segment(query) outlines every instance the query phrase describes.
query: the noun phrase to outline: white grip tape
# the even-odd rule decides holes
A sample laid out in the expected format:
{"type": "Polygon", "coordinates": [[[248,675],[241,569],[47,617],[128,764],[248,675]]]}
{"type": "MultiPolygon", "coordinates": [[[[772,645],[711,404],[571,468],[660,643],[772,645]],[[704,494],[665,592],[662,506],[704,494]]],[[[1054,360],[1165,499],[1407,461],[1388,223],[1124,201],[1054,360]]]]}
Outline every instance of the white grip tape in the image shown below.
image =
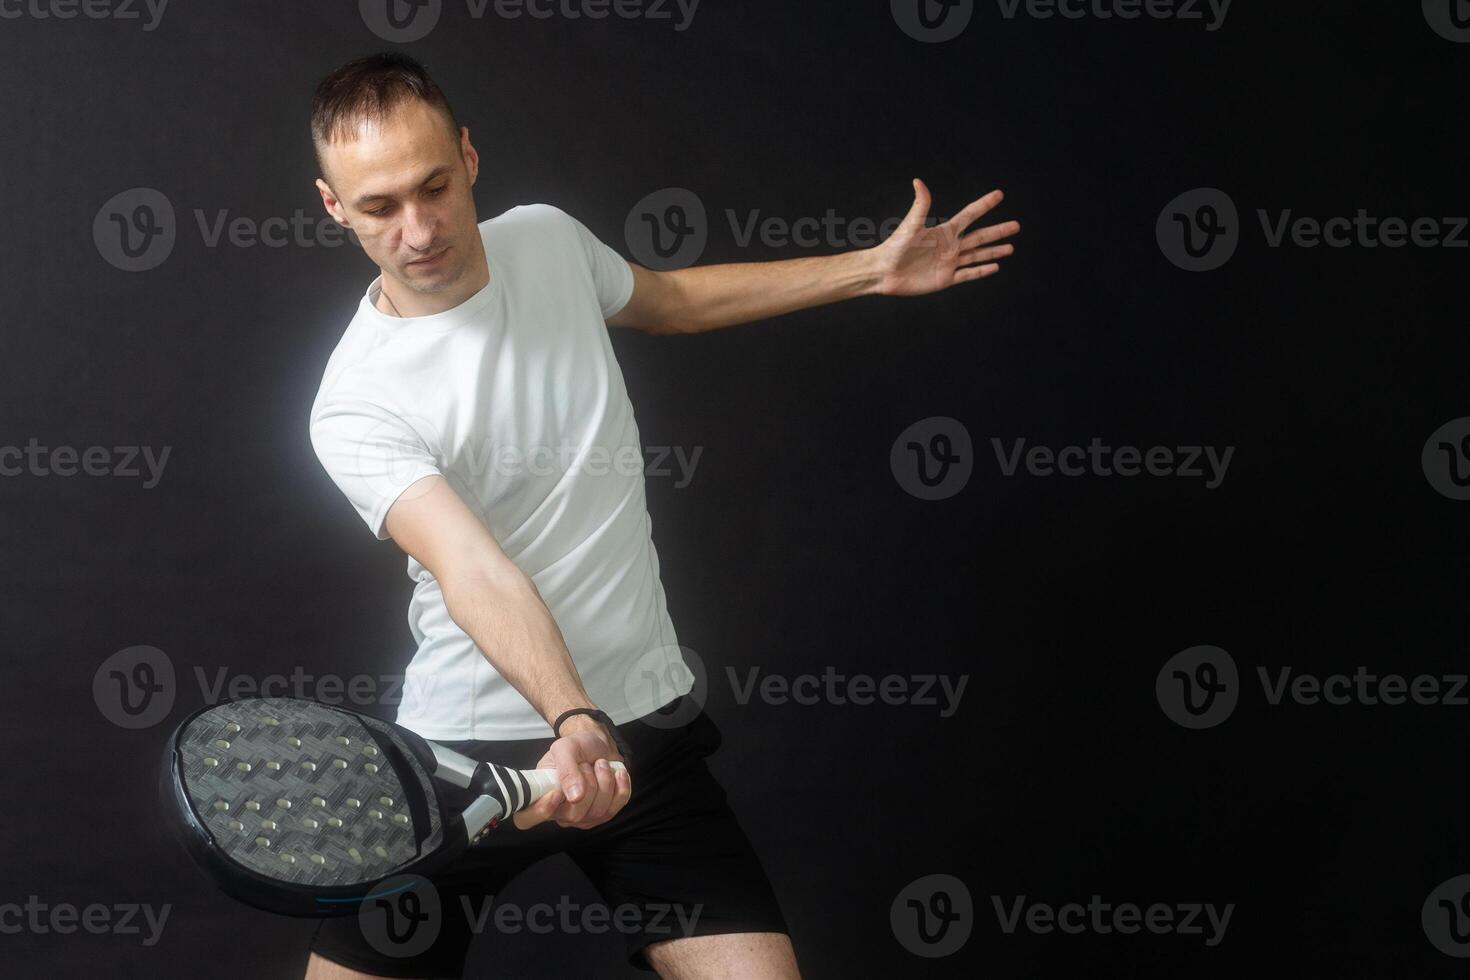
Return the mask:
{"type": "MultiPolygon", "coordinates": [[[[547,793],[561,786],[557,771],[552,769],[538,769],[536,770],[519,770],[530,786],[530,802],[533,803],[547,793]]],[[[609,764],[613,770],[622,770],[626,768],[623,762],[612,760],[609,764]]]]}

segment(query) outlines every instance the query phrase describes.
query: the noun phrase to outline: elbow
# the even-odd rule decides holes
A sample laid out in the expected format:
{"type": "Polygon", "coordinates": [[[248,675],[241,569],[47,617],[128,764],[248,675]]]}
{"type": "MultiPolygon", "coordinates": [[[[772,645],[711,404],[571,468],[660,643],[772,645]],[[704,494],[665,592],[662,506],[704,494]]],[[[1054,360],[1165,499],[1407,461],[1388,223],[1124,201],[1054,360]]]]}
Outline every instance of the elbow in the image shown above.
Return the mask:
{"type": "Polygon", "coordinates": [[[440,579],[439,583],[446,610],[454,622],[463,628],[470,611],[488,601],[499,603],[512,596],[529,594],[540,597],[533,580],[508,559],[491,565],[453,572],[440,579]]]}

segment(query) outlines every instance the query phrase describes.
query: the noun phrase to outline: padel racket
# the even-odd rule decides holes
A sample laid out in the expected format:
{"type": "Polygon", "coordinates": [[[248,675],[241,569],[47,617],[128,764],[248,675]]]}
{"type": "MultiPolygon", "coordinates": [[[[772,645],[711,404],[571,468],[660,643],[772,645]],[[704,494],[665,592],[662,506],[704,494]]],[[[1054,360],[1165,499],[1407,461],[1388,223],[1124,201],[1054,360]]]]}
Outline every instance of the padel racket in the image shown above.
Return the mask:
{"type": "Polygon", "coordinates": [[[374,885],[398,874],[430,875],[447,865],[504,819],[560,785],[555,770],[519,770],[482,762],[429,741],[401,726],[314,701],[290,698],[253,698],[230,701],[196,711],[181,723],[168,742],[162,785],[164,806],[192,858],[221,889],[252,906],[280,914],[317,917],[355,913],[374,885]]]}

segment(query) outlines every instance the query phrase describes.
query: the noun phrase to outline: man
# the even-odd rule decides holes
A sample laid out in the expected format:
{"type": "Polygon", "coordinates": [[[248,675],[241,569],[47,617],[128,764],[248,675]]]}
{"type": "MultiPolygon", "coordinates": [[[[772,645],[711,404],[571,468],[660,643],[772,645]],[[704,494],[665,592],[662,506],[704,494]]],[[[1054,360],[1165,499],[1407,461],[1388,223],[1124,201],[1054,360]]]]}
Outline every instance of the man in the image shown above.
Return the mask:
{"type": "Polygon", "coordinates": [[[480,160],[441,92],[417,62],[402,54],[381,54],[347,64],[321,82],[313,104],[313,133],[323,205],[381,269],[329,361],[311,415],[311,439],[323,466],[379,540],[391,537],[405,553],[415,588],[408,619],[418,646],[408,670],[399,723],[482,759],[556,769],[562,786],[486,839],[435,884],[445,913],[430,949],[407,957],[375,948],[352,917],[325,921],[315,937],[308,978],[458,976],[474,929],[460,909],[495,893],[522,868],[551,853],[567,852],[612,907],[634,909],[623,932],[630,962],[668,977],[795,978],[799,973],[784,919],[762,867],[703,760],[720,744],[720,732],[689,698],[690,680],[665,603],[644,495],[641,443],[606,327],[634,327],[658,335],[710,330],[862,295],[919,295],[994,274],[1016,222],[961,233],[1002,199],[992,191],[941,225],[925,227],[930,195],[920,180],[905,223],[880,246],[835,256],[657,272],[626,262],[573,217],[547,204],[524,205],[478,224],[472,193],[480,160]],[[648,909],[675,909],[660,931],[648,909]]]}

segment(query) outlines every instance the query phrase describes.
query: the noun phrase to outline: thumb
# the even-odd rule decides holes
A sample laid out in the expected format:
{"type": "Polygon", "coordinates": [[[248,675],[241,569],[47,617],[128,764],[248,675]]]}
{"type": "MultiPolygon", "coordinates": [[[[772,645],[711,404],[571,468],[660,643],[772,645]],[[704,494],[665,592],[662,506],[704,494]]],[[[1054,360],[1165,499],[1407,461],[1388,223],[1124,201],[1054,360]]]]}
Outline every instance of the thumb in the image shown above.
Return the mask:
{"type": "Polygon", "coordinates": [[[514,814],[513,821],[516,827],[521,830],[526,830],[538,825],[552,818],[555,812],[563,802],[563,792],[559,789],[553,789],[529,807],[514,814]]]}
{"type": "Polygon", "coordinates": [[[903,223],[905,227],[922,226],[931,206],[931,197],[927,187],[921,179],[914,177],[913,182],[915,197],[914,202],[903,223]]]}

